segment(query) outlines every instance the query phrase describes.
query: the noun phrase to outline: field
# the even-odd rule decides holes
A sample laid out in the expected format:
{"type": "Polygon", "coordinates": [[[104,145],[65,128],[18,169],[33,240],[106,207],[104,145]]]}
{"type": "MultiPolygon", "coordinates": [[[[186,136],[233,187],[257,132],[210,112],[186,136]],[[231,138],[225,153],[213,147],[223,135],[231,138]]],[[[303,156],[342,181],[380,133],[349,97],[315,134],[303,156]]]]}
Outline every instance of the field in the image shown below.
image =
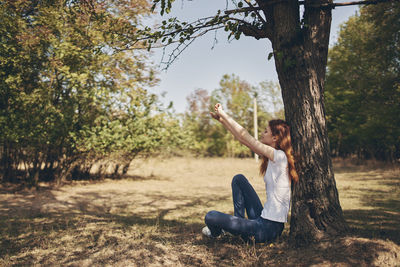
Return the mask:
{"type": "Polygon", "coordinates": [[[20,265],[109,266],[263,266],[271,265],[294,266],[400,266],[400,172],[398,168],[381,166],[375,164],[357,165],[338,162],[334,163],[336,181],[344,214],[351,230],[348,236],[338,238],[334,241],[303,248],[292,248],[287,241],[290,224],[286,224],[283,236],[275,244],[248,244],[236,237],[226,236],[216,239],[205,238],[201,234],[206,212],[213,209],[229,213],[233,212],[230,183],[235,174],[242,173],[250,180],[263,202],[265,198],[263,179],[257,175],[258,166],[253,159],[236,159],[153,158],[133,160],[127,176],[119,180],[86,181],[70,182],[57,187],[42,183],[38,189],[18,189],[11,186],[0,186],[0,266],[20,265]]]}

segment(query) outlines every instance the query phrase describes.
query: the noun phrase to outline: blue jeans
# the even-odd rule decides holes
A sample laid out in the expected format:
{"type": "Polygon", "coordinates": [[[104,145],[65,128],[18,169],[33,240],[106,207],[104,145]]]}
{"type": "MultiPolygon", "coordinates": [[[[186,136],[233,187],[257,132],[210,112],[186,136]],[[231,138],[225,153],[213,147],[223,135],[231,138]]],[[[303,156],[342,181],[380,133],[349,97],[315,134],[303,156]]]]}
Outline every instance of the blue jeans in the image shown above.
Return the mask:
{"type": "Polygon", "coordinates": [[[246,178],[240,174],[233,177],[232,184],[232,190],[234,209],[234,216],[215,211],[208,212],[205,217],[205,222],[214,237],[219,236],[222,232],[222,230],[229,232],[235,235],[239,235],[247,241],[250,237],[254,237],[256,243],[262,243],[274,240],[281,235],[284,227],[284,223],[272,221],[260,217],[263,207],[257,194],[246,178]],[[248,219],[245,218],[245,211],[246,211],[248,219]]]}

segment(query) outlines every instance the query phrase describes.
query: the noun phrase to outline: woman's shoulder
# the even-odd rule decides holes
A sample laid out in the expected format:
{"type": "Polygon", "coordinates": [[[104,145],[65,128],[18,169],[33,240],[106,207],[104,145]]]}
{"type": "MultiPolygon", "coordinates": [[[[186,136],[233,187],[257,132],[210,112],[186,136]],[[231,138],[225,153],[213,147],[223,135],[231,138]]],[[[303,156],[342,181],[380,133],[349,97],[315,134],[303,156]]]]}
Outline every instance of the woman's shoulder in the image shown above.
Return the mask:
{"type": "Polygon", "coordinates": [[[287,157],[284,151],[283,150],[275,149],[274,152],[274,162],[278,162],[287,161],[287,157]]]}

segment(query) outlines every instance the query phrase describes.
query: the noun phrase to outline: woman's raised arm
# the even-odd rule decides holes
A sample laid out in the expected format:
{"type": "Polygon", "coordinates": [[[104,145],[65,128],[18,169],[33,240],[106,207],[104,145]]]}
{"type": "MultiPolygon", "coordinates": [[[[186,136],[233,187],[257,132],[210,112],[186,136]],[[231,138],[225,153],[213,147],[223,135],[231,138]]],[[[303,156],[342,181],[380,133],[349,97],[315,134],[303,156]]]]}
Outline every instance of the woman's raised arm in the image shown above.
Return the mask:
{"type": "Polygon", "coordinates": [[[261,156],[264,156],[273,161],[274,159],[274,148],[268,145],[262,143],[248,133],[249,132],[227,114],[223,111],[221,104],[217,103],[214,108],[216,112],[211,114],[213,118],[221,122],[225,128],[233,134],[236,139],[243,144],[251,149],[255,153],[261,156]]]}

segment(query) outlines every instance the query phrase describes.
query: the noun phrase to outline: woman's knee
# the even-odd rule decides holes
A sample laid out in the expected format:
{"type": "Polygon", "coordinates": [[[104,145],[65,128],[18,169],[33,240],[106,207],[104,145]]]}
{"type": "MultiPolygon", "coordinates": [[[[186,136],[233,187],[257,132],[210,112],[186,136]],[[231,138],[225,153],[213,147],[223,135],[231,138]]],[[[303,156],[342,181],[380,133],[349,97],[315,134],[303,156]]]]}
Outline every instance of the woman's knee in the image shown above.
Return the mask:
{"type": "Polygon", "coordinates": [[[243,182],[243,181],[247,181],[246,177],[242,174],[238,174],[234,176],[232,180],[232,187],[235,184],[239,184],[243,182]]]}
{"type": "Polygon", "coordinates": [[[207,225],[210,224],[214,224],[217,220],[219,213],[218,211],[212,210],[213,211],[209,211],[205,216],[205,222],[207,225]]]}

